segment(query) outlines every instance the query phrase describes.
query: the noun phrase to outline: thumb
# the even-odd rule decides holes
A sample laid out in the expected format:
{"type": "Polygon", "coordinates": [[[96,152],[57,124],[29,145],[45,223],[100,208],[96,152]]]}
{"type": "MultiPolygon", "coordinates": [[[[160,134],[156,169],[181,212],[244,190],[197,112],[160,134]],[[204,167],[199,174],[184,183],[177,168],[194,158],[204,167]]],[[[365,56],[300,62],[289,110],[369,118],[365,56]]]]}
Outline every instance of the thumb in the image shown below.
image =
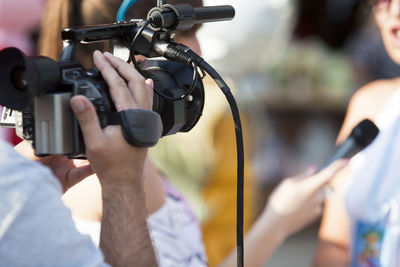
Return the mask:
{"type": "Polygon", "coordinates": [[[102,142],[103,137],[103,133],[96,113],[92,104],[86,97],[82,96],[73,96],[70,101],[71,107],[77,119],[81,129],[85,143],[87,149],[99,142],[102,142]]]}

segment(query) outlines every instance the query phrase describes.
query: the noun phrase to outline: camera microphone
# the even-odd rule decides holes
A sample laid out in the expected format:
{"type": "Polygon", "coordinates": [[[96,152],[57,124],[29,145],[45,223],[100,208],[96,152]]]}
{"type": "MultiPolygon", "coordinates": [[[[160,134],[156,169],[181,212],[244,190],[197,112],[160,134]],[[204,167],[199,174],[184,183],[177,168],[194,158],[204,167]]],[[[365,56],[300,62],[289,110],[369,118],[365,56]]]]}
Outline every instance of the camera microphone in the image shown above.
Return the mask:
{"type": "Polygon", "coordinates": [[[323,169],[328,166],[333,162],[339,159],[344,158],[349,158],[353,156],[362,150],[370,144],[371,144],[378,134],[379,130],[375,124],[371,120],[366,119],[361,122],[355,127],[353,129],[350,135],[336,150],[329,160],[319,169],[323,169]]]}
{"type": "Polygon", "coordinates": [[[172,5],[166,4],[162,6],[153,8],[149,11],[147,19],[152,19],[151,26],[154,28],[161,29],[161,28],[169,30],[187,30],[191,28],[194,24],[198,24],[208,22],[231,20],[235,15],[235,11],[233,7],[229,5],[214,6],[206,7],[200,7],[194,8],[190,5],[185,4],[177,5],[172,5]]]}

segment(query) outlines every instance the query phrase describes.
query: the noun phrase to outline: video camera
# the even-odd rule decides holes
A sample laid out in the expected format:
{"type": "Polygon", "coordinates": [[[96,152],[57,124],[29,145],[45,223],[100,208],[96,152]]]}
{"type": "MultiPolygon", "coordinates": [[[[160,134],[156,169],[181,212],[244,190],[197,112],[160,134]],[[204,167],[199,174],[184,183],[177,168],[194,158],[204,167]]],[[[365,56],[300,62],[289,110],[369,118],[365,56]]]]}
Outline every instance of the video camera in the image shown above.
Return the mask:
{"type": "Polygon", "coordinates": [[[194,127],[201,116],[204,104],[204,90],[202,82],[199,77],[197,64],[200,58],[186,47],[173,42],[176,31],[192,28],[193,24],[233,19],[235,12],[232,6],[219,6],[194,8],[189,5],[170,5],[158,0],[158,6],[150,10],[146,21],[137,19],[115,23],[85,27],[64,29],[62,33],[64,48],[59,62],[40,56],[27,57],[17,48],[6,48],[0,52],[0,105],[4,106],[1,122],[2,127],[15,127],[19,136],[24,139],[32,142],[36,155],[40,156],[56,154],[64,154],[72,158],[85,157],[85,148],[79,126],[69,105],[70,98],[76,95],[84,95],[92,102],[96,109],[102,128],[112,124],[112,115],[115,111],[107,86],[97,68],[86,70],[75,58],[75,51],[78,43],[89,43],[107,40],[113,47],[120,46],[129,48],[131,60],[144,77],[154,79],[154,99],[153,110],[161,116],[163,128],[162,136],[188,131],[194,127]],[[139,63],[135,59],[135,55],[144,55],[147,59],[139,63]],[[157,57],[164,57],[164,59],[153,59],[157,57]]]}
{"type": "MultiPolygon", "coordinates": [[[[198,73],[199,68],[204,76],[206,72],[214,80],[225,96],[231,108],[236,138],[237,162],[237,265],[244,266],[243,225],[244,149],[243,138],[239,109],[228,85],[217,71],[189,48],[173,42],[176,30],[186,30],[198,23],[228,20],[234,18],[235,12],[232,6],[217,6],[194,8],[189,5],[169,5],[163,0],[157,0],[157,7],[150,10],[146,20],[134,20],[88,27],[66,29],[61,32],[65,46],[59,62],[43,57],[27,57],[18,49],[10,48],[0,51],[0,104],[8,108],[2,115],[1,124],[7,127],[16,127],[23,139],[32,141],[36,155],[66,154],[71,158],[85,157],[85,148],[79,126],[69,106],[69,101],[72,96],[85,95],[97,109],[98,116],[102,127],[112,124],[113,116],[116,112],[110,97],[106,83],[96,69],[85,70],[75,59],[75,50],[78,43],[87,43],[108,40],[115,46],[124,46],[129,48],[130,59],[136,68],[144,77],[154,79],[154,103],[153,108],[161,117],[163,129],[161,136],[187,131],[193,128],[200,118],[204,104],[204,89],[198,73]],[[134,55],[142,55],[148,58],[143,62],[138,64],[134,55]],[[163,57],[167,60],[153,59],[157,57],[163,57]]],[[[135,123],[132,119],[129,123],[135,123]]]]}

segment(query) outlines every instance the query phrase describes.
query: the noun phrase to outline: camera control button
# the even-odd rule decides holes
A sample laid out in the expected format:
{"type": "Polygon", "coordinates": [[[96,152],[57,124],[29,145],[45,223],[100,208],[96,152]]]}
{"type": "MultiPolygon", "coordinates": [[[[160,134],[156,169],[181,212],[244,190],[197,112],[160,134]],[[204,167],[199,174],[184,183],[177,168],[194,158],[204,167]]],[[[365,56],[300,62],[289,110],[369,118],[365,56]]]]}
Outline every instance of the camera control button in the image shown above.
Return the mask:
{"type": "Polygon", "coordinates": [[[85,71],[85,75],[89,77],[95,77],[99,75],[99,71],[96,69],[91,69],[93,70],[89,70],[85,71]]]}
{"type": "Polygon", "coordinates": [[[74,77],[78,77],[82,74],[81,73],[80,71],[75,71],[71,72],[71,75],[74,77]]]}

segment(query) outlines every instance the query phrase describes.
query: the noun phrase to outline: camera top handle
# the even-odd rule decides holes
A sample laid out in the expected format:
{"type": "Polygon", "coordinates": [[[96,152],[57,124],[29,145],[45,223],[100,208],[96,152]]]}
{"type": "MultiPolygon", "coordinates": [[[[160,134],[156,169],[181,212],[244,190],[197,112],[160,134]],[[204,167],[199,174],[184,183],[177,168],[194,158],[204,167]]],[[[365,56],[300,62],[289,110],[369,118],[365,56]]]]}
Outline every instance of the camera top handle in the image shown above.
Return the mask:
{"type": "Polygon", "coordinates": [[[61,36],[62,40],[69,43],[78,42],[94,42],[104,40],[125,38],[130,36],[134,36],[138,30],[138,23],[143,20],[133,20],[129,22],[123,22],[91,26],[71,28],[67,28],[62,31],[61,36]]]}

